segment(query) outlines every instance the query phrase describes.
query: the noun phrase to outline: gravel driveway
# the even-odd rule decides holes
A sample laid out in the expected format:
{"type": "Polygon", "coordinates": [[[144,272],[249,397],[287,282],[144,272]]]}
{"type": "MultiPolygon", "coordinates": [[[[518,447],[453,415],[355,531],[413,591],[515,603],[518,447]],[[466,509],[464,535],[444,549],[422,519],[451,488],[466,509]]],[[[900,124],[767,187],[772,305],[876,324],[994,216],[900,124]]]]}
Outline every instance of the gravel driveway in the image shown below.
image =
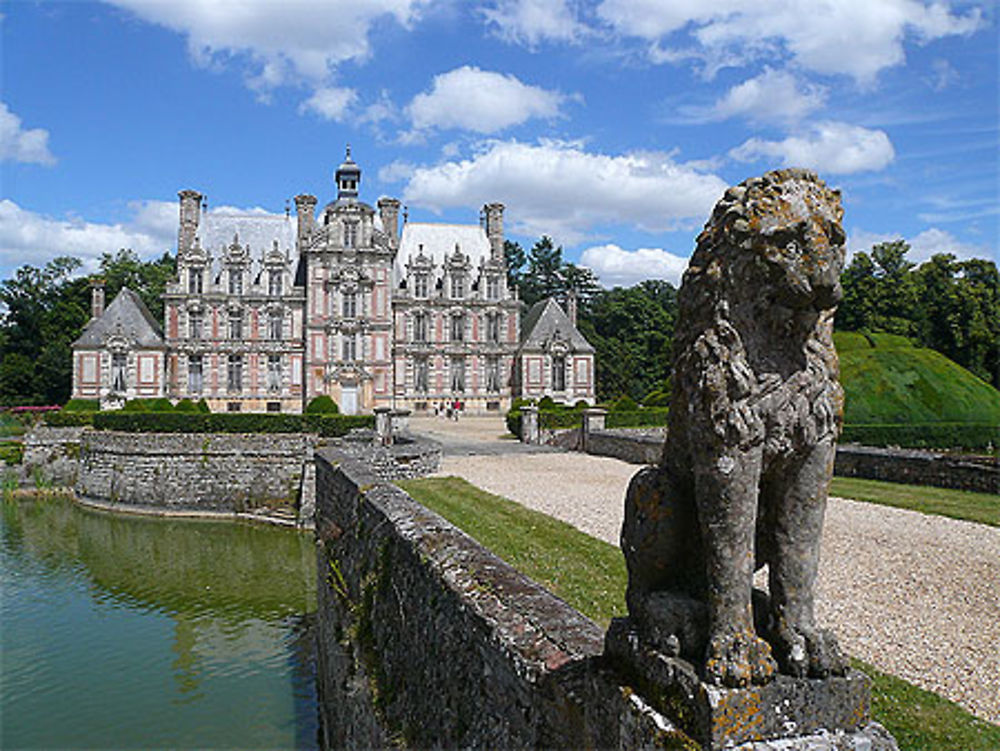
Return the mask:
{"type": "MultiPolygon", "coordinates": [[[[833,628],[847,652],[908,681],[952,699],[984,719],[1000,724],[1000,529],[851,500],[831,499],[826,516],[818,591],[817,616],[820,624],[833,628]]],[[[613,459],[573,453],[505,453],[502,419],[466,417],[456,423],[431,418],[413,420],[413,429],[447,439],[455,449],[446,449],[439,474],[460,476],[474,485],[565,521],[594,536],[617,545],[626,486],[638,467],[613,459]]]]}

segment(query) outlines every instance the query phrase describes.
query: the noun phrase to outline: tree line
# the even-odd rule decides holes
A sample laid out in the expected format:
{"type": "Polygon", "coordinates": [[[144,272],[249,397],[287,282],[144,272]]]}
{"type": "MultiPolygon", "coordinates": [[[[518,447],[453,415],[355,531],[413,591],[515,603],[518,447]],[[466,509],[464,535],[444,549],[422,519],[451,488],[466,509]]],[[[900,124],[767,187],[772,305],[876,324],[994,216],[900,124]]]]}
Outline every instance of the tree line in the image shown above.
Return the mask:
{"type": "MultiPolygon", "coordinates": [[[[845,294],[836,318],[837,330],[898,333],[945,355],[996,387],[1000,387],[1000,275],[994,262],[982,259],[961,260],[943,253],[918,266],[906,259],[910,246],[898,241],[876,244],[869,253],[856,253],[841,278],[845,294]]],[[[647,280],[628,288],[603,289],[592,271],[564,260],[562,248],[545,235],[526,252],[517,242],[505,242],[508,282],[527,306],[551,296],[564,303],[571,293],[578,298],[578,328],[596,349],[597,396],[604,401],[626,395],[641,402],[652,393],[668,391],[677,307],[676,287],[664,280],[647,280]]],[[[87,279],[76,275],[83,264],[78,260],[62,256],[39,268],[27,265],[17,270],[12,278],[0,282],[0,404],[62,404],[69,398],[71,383],[71,346],[90,317],[90,293],[87,279]]],[[[109,303],[124,285],[141,295],[156,320],[162,321],[164,287],[177,271],[172,254],[144,262],[128,249],[104,254],[99,265],[109,303]]]]}

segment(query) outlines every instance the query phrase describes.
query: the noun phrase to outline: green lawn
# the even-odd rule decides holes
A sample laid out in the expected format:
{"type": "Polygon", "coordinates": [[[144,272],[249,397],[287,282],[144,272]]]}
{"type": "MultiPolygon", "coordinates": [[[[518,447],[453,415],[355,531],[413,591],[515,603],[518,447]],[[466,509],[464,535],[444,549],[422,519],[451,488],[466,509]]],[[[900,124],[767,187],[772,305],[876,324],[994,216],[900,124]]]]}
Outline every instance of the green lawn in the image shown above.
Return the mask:
{"type": "MultiPolygon", "coordinates": [[[[399,484],[417,500],[450,521],[526,575],[539,582],[599,624],[606,626],[612,616],[625,614],[624,593],[627,577],[623,558],[618,548],[589,536],[564,523],[477,488],[457,477],[412,479],[399,484]]],[[[997,751],[1000,747],[1000,727],[981,721],[954,703],[857,661],[856,665],[873,678],[873,716],[897,737],[901,751],[997,751]]]]}
{"type": "Polygon", "coordinates": [[[947,489],[928,486],[908,485],[856,478],[834,477],[830,489],[830,494],[835,496],[902,508],[1000,527],[1000,495],[947,489]]]}

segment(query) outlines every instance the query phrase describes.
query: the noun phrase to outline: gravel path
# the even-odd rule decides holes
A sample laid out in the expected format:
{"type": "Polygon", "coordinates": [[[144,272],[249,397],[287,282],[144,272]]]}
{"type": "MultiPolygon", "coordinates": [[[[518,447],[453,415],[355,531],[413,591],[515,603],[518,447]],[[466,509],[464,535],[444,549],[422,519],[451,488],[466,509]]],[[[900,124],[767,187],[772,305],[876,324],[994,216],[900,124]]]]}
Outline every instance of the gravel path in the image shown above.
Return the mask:
{"type": "MultiPolygon", "coordinates": [[[[847,652],[908,681],[952,699],[984,719],[1000,724],[1000,529],[910,511],[841,499],[831,499],[826,517],[817,608],[818,622],[835,630],[847,652]]],[[[638,467],[613,459],[573,453],[498,453],[490,447],[490,455],[445,455],[439,474],[460,476],[477,486],[563,520],[596,537],[617,545],[626,486],[638,467]]],[[[414,424],[414,429],[461,433],[465,447],[479,440],[493,444],[503,431],[500,421],[466,419],[456,425],[414,424]]]]}

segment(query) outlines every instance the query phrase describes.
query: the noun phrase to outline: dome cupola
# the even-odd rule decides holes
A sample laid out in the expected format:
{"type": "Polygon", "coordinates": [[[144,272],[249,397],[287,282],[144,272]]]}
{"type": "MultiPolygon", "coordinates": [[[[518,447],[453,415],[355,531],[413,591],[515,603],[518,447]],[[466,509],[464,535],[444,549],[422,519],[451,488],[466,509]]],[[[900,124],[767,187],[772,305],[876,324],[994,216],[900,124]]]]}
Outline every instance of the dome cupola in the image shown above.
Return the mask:
{"type": "Polygon", "coordinates": [[[361,177],[361,170],[351,157],[350,144],[346,148],[345,161],[339,166],[335,174],[335,179],[338,191],[338,199],[356,199],[358,196],[358,189],[361,177]]]}

